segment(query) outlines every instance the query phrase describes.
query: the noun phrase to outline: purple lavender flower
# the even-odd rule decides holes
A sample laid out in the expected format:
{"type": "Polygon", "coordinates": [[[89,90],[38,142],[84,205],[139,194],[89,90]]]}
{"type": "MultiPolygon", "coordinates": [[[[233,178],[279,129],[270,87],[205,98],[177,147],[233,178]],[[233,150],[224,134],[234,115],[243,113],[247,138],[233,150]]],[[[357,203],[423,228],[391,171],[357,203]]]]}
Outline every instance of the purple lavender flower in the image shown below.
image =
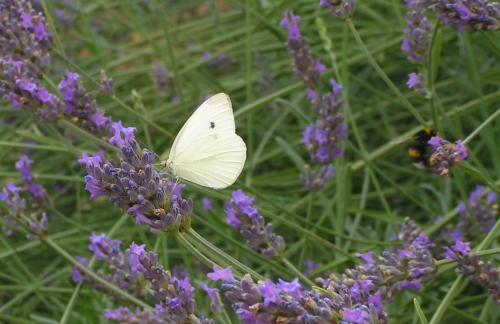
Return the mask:
{"type": "Polygon", "coordinates": [[[213,272],[207,274],[207,277],[213,281],[217,281],[220,280],[223,282],[228,283],[232,283],[236,281],[232,274],[231,267],[224,269],[214,264],[213,268],[213,272]]]}
{"type": "Polygon", "coordinates": [[[443,139],[438,135],[430,139],[428,143],[432,146],[430,159],[429,160],[430,165],[434,166],[433,171],[437,174],[442,177],[447,177],[449,174],[449,169],[456,166],[460,165],[463,160],[467,157],[467,151],[460,140],[456,141],[455,144],[449,142],[443,139]]]}
{"type": "Polygon", "coordinates": [[[64,0],[59,3],[61,4],[63,8],[62,9],[56,8],[54,9],[56,16],[64,27],[66,28],[70,28],[73,26],[75,18],[75,14],[73,8],[74,5],[70,1],[66,0],[64,0]]]}
{"type": "Polygon", "coordinates": [[[173,78],[174,77],[173,73],[160,63],[157,61],[153,61],[153,68],[151,74],[151,78],[153,82],[162,93],[175,93],[173,78]]]}
{"type": "Polygon", "coordinates": [[[27,155],[22,155],[19,160],[15,164],[16,170],[17,168],[20,172],[21,176],[25,182],[31,181],[32,179],[31,167],[30,166],[33,162],[33,160],[30,160],[27,155]]]}
{"type": "Polygon", "coordinates": [[[416,92],[420,94],[425,95],[429,92],[427,90],[425,87],[425,78],[422,74],[418,73],[410,73],[408,76],[409,79],[407,83],[409,89],[413,88],[416,92]]]}
{"type": "Polygon", "coordinates": [[[44,188],[39,184],[37,179],[33,178],[30,165],[34,162],[29,159],[27,155],[22,155],[19,160],[15,165],[20,172],[23,179],[28,192],[30,195],[30,203],[32,209],[43,208],[47,208],[50,204],[50,199],[46,192],[44,188]]]}
{"type": "Polygon", "coordinates": [[[326,181],[334,176],[333,169],[333,165],[329,164],[328,166],[324,166],[318,171],[311,170],[309,165],[304,166],[306,172],[305,175],[300,175],[300,179],[306,186],[310,191],[318,190],[324,187],[326,181]]]}
{"type": "Polygon", "coordinates": [[[47,218],[46,213],[43,213],[39,221],[35,214],[30,215],[31,220],[28,224],[32,232],[32,234],[27,234],[27,239],[32,240],[38,240],[38,239],[42,240],[46,238],[48,230],[48,222],[47,218]]]}
{"type": "Polygon", "coordinates": [[[132,127],[123,127],[121,121],[113,124],[115,135],[108,141],[121,150],[120,159],[120,167],[114,167],[112,163],[104,161],[102,153],[91,156],[84,154],[78,162],[86,165],[88,174],[85,178],[86,188],[91,194],[91,198],[102,196],[108,196],[113,204],[136,218],[136,224],[145,224],[150,226],[153,233],[158,234],[176,235],[189,229],[191,220],[190,216],[193,208],[192,201],[182,199],[181,194],[183,185],[175,184],[170,178],[165,178],[153,168],[154,153],[145,149],[141,150],[133,134],[136,129],[132,127]]]}
{"type": "Polygon", "coordinates": [[[26,61],[17,61],[5,56],[0,58],[0,71],[3,77],[0,81],[0,96],[11,101],[12,108],[22,108],[36,112],[44,122],[54,122],[58,120],[62,114],[64,109],[64,105],[62,101],[54,95],[50,94],[45,88],[39,86],[39,80],[30,68],[31,64],[26,61]],[[41,109],[44,105],[49,109],[41,109]]]}
{"type": "Polygon", "coordinates": [[[48,24],[41,12],[37,13],[32,7],[31,1],[17,0],[8,0],[2,2],[0,9],[0,48],[2,48],[1,59],[11,58],[15,61],[22,61],[26,64],[30,71],[30,76],[41,78],[44,72],[47,72],[50,64],[50,55],[47,53],[54,47],[54,38],[50,31],[48,24]]]}
{"type": "Polygon", "coordinates": [[[152,252],[147,252],[142,249],[137,249],[132,251],[135,257],[136,268],[143,276],[145,280],[149,281],[149,287],[153,292],[153,297],[160,303],[155,306],[155,311],[166,323],[192,323],[213,324],[214,322],[208,319],[201,319],[196,316],[196,301],[192,298],[194,289],[190,283],[189,278],[179,279],[173,276],[169,271],[165,271],[157,261],[157,255],[152,252]]]}
{"type": "Polygon", "coordinates": [[[474,237],[478,235],[474,226],[472,226],[471,220],[472,216],[477,222],[479,226],[479,233],[488,233],[493,227],[496,221],[496,217],[498,214],[497,194],[493,192],[489,192],[483,199],[483,194],[485,190],[485,186],[477,186],[475,191],[472,192],[468,200],[468,204],[473,214],[471,217],[468,210],[463,202],[458,205],[456,209],[460,212],[460,221],[456,228],[464,235],[467,235],[471,237],[474,237]]]}
{"type": "MultiPolygon", "coordinates": [[[[354,269],[347,269],[341,280],[332,274],[326,279],[318,278],[317,282],[334,295],[334,309],[337,311],[344,308],[342,304],[351,305],[358,303],[365,306],[352,309],[351,316],[369,314],[370,300],[376,304],[380,304],[380,299],[391,300],[395,293],[404,290],[421,290],[421,284],[427,282],[432,279],[437,271],[437,267],[429,250],[433,246],[428,237],[407,217],[404,222],[399,224],[400,230],[399,236],[404,249],[399,249],[394,253],[387,251],[383,252],[381,256],[375,258],[372,252],[354,255],[362,259],[365,263],[360,264],[354,269]],[[346,303],[346,299],[351,301],[346,303]]],[[[381,305],[376,307],[378,316],[383,316],[381,305]]]]}
{"type": "Polygon", "coordinates": [[[305,262],[304,260],[304,265],[306,269],[304,273],[304,274],[308,276],[314,273],[320,266],[321,265],[317,263],[312,260],[308,259],[305,262]]]}
{"type": "Polygon", "coordinates": [[[113,310],[109,309],[105,309],[105,315],[106,321],[116,321],[119,323],[143,323],[160,324],[164,324],[165,322],[162,315],[163,310],[159,309],[152,310],[146,309],[142,310],[136,307],[135,313],[129,309],[124,307],[120,307],[113,310]]]}
{"type": "MultiPolygon", "coordinates": [[[[145,245],[139,246],[134,243],[122,253],[120,249],[122,242],[118,240],[113,240],[105,234],[98,235],[91,233],[89,249],[94,252],[94,257],[99,260],[103,260],[106,264],[106,271],[101,270],[97,271],[98,275],[107,281],[135,296],[141,299],[145,299],[147,295],[147,291],[143,276],[134,266],[134,252],[138,250],[143,251],[145,245]]],[[[82,282],[88,283],[92,289],[106,292],[112,294],[114,299],[121,299],[120,295],[110,292],[108,288],[94,281],[78,268],[75,265],[72,269],[72,277],[75,283],[82,282]]],[[[80,263],[88,268],[87,258],[75,257],[80,263]]]]}
{"type": "Polygon", "coordinates": [[[212,200],[206,197],[203,197],[202,200],[202,209],[206,211],[208,210],[215,211],[212,200]]]}
{"type": "MultiPolygon", "coordinates": [[[[50,65],[50,56],[49,51],[53,48],[54,38],[42,13],[37,13],[33,10],[29,1],[17,0],[10,0],[1,6],[0,45],[2,52],[0,58],[0,72],[2,76],[0,82],[0,96],[10,100],[13,108],[23,108],[37,113],[43,122],[55,123],[64,118],[104,140],[108,140],[111,130],[111,118],[104,118],[102,111],[97,108],[96,102],[92,100],[92,94],[85,89],[82,83],[78,82],[79,74],[68,72],[59,85],[64,101],[52,94],[45,88],[39,85],[50,65]]],[[[107,79],[101,89],[108,92],[112,91],[112,79],[107,79]]]]}
{"type": "Polygon", "coordinates": [[[101,70],[101,80],[100,82],[101,84],[99,88],[99,92],[105,95],[109,96],[113,96],[114,94],[114,82],[112,78],[108,78],[105,70],[101,70]]]}
{"type": "MultiPolygon", "coordinates": [[[[250,275],[245,275],[241,281],[234,280],[226,281],[221,286],[221,290],[225,291],[226,297],[233,303],[232,307],[240,317],[243,323],[315,323],[324,324],[335,323],[338,317],[346,316],[348,320],[352,313],[363,308],[367,313],[370,321],[364,323],[384,323],[383,320],[388,320],[387,315],[383,312],[379,296],[372,297],[367,294],[359,294],[357,289],[353,294],[359,295],[358,300],[351,299],[349,290],[343,286],[343,288],[331,286],[327,287],[329,294],[314,290],[307,291],[298,283],[298,279],[289,282],[279,279],[277,285],[268,279],[264,282],[254,283],[250,275]],[[366,305],[361,301],[366,298],[366,305]]],[[[222,277],[209,274],[208,277],[213,280],[218,280],[222,277]]]]}
{"type": "Polygon", "coordinates": [[[285,243],[282,237],[272,233],[272,223],[266,225],[264,219],[259,213],[257,209],[252,206],[253,200],[247,196],[240,189],[232,193],[232,200],[226,204],[227,223],[234,228],[240,230],[240,234],[248,238],[247,245],[248,243],[253,251],[260,251],[263,258],[277,260],[282,259],[284,255],[285,243]]]}
{"type": "Polygon", "coordinates": [[[173,276],[177,278],[182,280],[189,276],[188,271],[186,267],[182,265],[175,265],[171,270],[173,276]]]}
{"type": "MultiPolygon", "coordinates": [[[[105,118],[102,111],[97,106],[96,101],[92,99],[92,93],[87,91],[81,82],[78,81],[79,77],[78,73],[72,73],[66,70],[66,78],[63,78],[58,87],[62,94],[63,100],[52,94],[45,88],[39,86],[40,80],[33,76],[29,67],[24,61],[15,61],[10,58],[0,58],[0,68],[3,73],[4,80],[0,80],[0,95],[10,100],[13,108],[21,108],[33,111],[39,115],[43,122],[54,123],[63,118],[88,131],[98,137],[104,140],[108,139],[111,133],[111,117],[105,118]]],[[[108,78],[106,89],[111,85],[108,78]]]]}
{"type": "Polygon", "coordinates": [[[455,272],[466,276],[473,282],[487,288],[493,300],[500,305],[500,282],[499,269],[492,266],[492,265],[488,260],[485,264],[483,261],[479,261],[477,254],[469,255],[470,249],[470,243],[457,240],[454,246],[448,247],[443,247],[446,251],[446,258],[457,262],[457,266],[455,272]]]}
{"type": "Polygon", "coordinates": [[[25,212],[26,206],[26,200],[20,197],[19,193],[21,192],[22,188],[15,186],[14,182],[9,182],[3,190],[0,195],[0,199],[2,199],[5,203],[10,212],[14,216],[19,217],[25,212]]]}
{"type": "Polygon", "coordinates": [[[223,310],[224,306],[223,304],[219,302],[217,295],[217,294],[220,290],[216,288],[211,288],[206,285],[207,284],[202,284],[202,289],[206,291],[209,296],[211,301],[210,306],[211,311],[215,314],[219,313],[223,310]]]}
{"type": "Polygon", "coordinates": [[[9,214],[2,213],[6,224],[1,227],[6,236],[12,236],[23,232],[20,222],[26,223],[31,228],[31,234],[26,235],[29,240],[43,239],[47,236],[48,222],[46,214],[42,213],[40,217],[40,211],[48,207],[50,203],[50,199],[43,188],[32,175],[30,165],[34,162],[26,155],[22,155],[20,159],[15,165],[20,172],[25,184],[23,188],[15,186],[13,182],[7,184],[0,196],[6,205],[10,212],[9,214]],[[20,197],[20,192],[27,192],[29,195],[28,200],[29,204],[27,204],[26,199],[20,197]],[[18,218],[17,222],[13,216],[18,218]]]}
{"type": "MultiPolygon", "coordinates": [[[[313,110],[319,114],[319,118],[316,123],[308,126],[303,134],[304,137],[302,141],[307,147],[313,162],[320,163],[328,162],[335,158],[343,157],[342,147],[339,142],[347,137],[347,126],[344,121],[344,117],[341,108],[343,101],[339,96],[342,87],[336,83],[334,79],[330,79],[333,88],[332,92],[325,94],[320,101],[313,102],[313,110]]],[[[325,176],[330,174],[329,170],[325,169],[325,176]]]]}
{"type": "Polygon", "coordinates": [[[320,80],[320,74],[327,68],[318,60],[315,62],[312,57],[310,50],[307,44],[307,39],[301,35],[298,26],[299,16],[295,16],[292,11],[284,13],[284,18],[279,25],[286,27],[289,35],[287,43],[286,43],[288,50],[293,57],[294,73],[303,81],[307,88],[311,89],[315,89],[318,87],[320,80]]]}
{"type": "Polygon", "coordinates": [[[225,54],[220,55],[217,57],[210,60],[209,61],[210,55],[211,56],[209,52],[205,52],[202,56],[203,61],[204,60],[209,60],[206,62],[207,66],[212,69],[223,70],[237,63],[238,62],[234,59],[225,54]]]}
{"type": "Polygon", "coordinates": [[[431,6],[431,9],[438,13],[439,18],[443,20],[445,24],[457,28],[460,32],[466,29],[470,28],[476,31],[495,31],[499,29],[500,25],[500,3],[490,3],[486,0],[437,0],[436,3],[431,6]]]}
{"type": "Polygon", "coordinates": [[[401,49],[407,53],[409,61],[419,66],[424,67],[427,65],[430,45],[430,39],[434,30],[429,25],[426,15],[425,7],[422,3],[426,1],[416,0],[406,0],[407,5],[412,11],[408,13],[406,22],[407,26],[403,32],[406,34],[403,38],[403,44],[401,49]]]}
{"type": "MultiPolygon", "coordinates": [[[[78,81],[80,76],[76,73],[72,73],[66,70],[66,78],[63,78],[58,87],[62,94],[64,101],[64,117],[81,128],[86,130],[103,140],[107,140],[112,133],[112,121],[111,117],[105,118],[103,113],[97,106],[96,101],[92,99],[92,93],[87,91],[82,83],[78,81]]],[[[102,90],[109,91],[113,91],[109,89],[110,83],[102,90]]],[[[104,81],[109,83],[109,78],[108,81],[104,81]]]]}
{"type": "MultiPolygon", "coordinates": [[[[202,314],[196,316],[196,301],[192,298],[194,289],[189,282],[189,277],[179,279],[171,275],[170,271],[165,271],[157,262],[157,255],[152,252],[146,252],[143,245],[132,244],[122,254],[120,250],[121,242],[117,240],[112,240],[104,234],[98,235],[93,233],[90,239],[91,243],[89,247],[94,253],[95,258],[104,261],[107,265],[106,275],[103,271],[97,271],[98,275],[140,299],[146,299],[147,293],[152,290],[154,298],[160,302],[155,305],[154,311],[136,309],[135,313],[123,307],[113,310],[105,310],[105,319],[123,322],[158,323],[185,323],[214,324],[213,320],[203,318],[202,314]]],[[[75,282],[85,281],[94,289],[100,291],[109,291],[103,286],[95,283],[75,266],[72,270],[72,277],[75,282]]],[[[88,267],[87,258],[75,257],[83,266],[88,267]]],[[[114,298],[121,298],[117,294],[114,298]]]]}
{"type": "Polygon", "coordinates": [[[320,0],[320,6],[330,9],[332,13],[340,19],[344,21],[352,18],[355,7],[355,0],[320,0]]]}

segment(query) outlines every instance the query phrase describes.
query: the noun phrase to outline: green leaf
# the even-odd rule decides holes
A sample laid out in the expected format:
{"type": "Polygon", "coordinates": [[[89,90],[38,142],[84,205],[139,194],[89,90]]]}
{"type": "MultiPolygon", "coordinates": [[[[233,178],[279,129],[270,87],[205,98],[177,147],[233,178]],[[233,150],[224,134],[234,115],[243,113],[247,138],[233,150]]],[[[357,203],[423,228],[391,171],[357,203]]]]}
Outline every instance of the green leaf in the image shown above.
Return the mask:
{"type": "Polygon", "coordinates": [[[428,322],[423,312],[420,307],[420,305],[416,298],[414,298],[414,304],[418,315],[420,319],[422,324],[428,324],[428,322]]]}

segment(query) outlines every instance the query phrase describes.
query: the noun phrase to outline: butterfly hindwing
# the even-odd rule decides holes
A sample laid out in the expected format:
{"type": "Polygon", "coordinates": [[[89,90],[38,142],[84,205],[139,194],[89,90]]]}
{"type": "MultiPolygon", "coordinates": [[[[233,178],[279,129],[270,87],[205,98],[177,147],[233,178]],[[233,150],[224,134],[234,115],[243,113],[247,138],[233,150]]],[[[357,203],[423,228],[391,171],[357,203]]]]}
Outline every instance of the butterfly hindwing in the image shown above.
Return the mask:
{"type": "Polygon", "coordinates": [[[202,139],[197,143],[193,143],[185,152],[196,152],[194,155],[190,154],[180,154],[175,161],[177,168],[177,176],[183,179],[208,187],[219,189],[224,188],[234,183],[241,172],[246,158],[246,146],[243,140],[236,134],[232,132],[225,132],[206,137],[202,139]]]}

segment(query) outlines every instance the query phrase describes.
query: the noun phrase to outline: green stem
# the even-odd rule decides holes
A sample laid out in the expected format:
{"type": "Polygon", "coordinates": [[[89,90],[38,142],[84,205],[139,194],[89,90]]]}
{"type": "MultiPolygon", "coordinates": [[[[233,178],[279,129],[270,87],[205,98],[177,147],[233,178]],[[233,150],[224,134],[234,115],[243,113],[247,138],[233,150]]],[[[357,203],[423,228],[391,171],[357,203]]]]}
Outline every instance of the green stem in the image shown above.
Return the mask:
{"type": "Polygon", "coordinates": [[[55,42],[56,46],[60,51],[61,53],[65,53],[65,52],[55,27],[54,23],[47,5],[45,1],[46,0],[41,0],[40,3],[41,3],[45,18],[49,24],[49,26],[54,37],[55,42]]]}
{"type": "Polygon", "coordinates": [[[452,286],[448,291],[448,292],[445,297],[442,301],[431,319],[429,323],[434,324],[441,323],[441,319],[443,316],[445,312],[450,305],[455,295],[458,291],[460,286],[464,279],[464,275],[459,275],[452,286]]]}
{"type": "Polygon", "coordinates": [[[482,124],[477,127],[467,138],[462,141],[462,144],[466,145],[469,141],[473,139],[474,137],[491,123],[494,119],[500,115],[500,109],[499,109],[485,120],[482,124]]]}
{"type": "Polygon", "coordinates": [[[249,268],[240,262],[224,252],[205,239],[197,233],[196,233],[192,228],[185,232],[185,234],[196,240],[199,244],[204,246],[212,252],[226,260],[230,264],[244,273],[247,273],[259,280],[265,280],[265,277],[264,277],[253,270],[249,268]]]}
{"type": "Polygon", "coordinates": [[[214,265],[220,266],[208,258],[204,255],[197,249],[181,234],[177,235],[176,236],[176,237],[185,248],[189,251],[200,261],[211,269],[212,269],[214,265]]]}
{"type": "Polygon", "coordinates": [[[167,12],[165,12],[164,8],[165,4],[156,2],[158,10],[159,16],[163,30],[163,32],[166,38],[168,55],[171,60],[171,66],[174,72],[174,81],[178,96],[180,100],[181,106],[184,110],[186,108],[182,85],[178,67],[176,58],[175,54],[173,50],[173,43],[172,36],[170,32],[170,29],[166,20],[168,16],[167,12]]]}
{"type": "MultiPolygon", "coordinates": [[[[307,212],[305,229],[307,230],[311,229],[306,224],[311,222],[311,221],[314,196],[314,191],[311,190],[309,196],[307,212]]],[[[304,242],[302,246],[299,261],[299,267],[303,265],[307,249],[308,243],[308,236],[304,236],[304,242]]]]}
{"type": "Polygon", "coordinates": [[[118,148],[96,137],[90,133],[80,128],[74,124],[66,120],[61,120],[59,123],[74,133],[76,133],[86,139],[89,139],[97,144],[102,146],[111,151],[112,152],[118,153],[120,152],[118,148]]]}

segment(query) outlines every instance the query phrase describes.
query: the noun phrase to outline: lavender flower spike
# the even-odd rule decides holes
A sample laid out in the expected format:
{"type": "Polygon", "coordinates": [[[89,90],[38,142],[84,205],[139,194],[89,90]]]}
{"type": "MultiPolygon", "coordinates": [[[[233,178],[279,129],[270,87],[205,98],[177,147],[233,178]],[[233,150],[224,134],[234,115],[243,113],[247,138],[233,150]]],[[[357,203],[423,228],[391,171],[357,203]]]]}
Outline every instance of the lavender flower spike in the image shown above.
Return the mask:
{"type": "Polygon", "coordinates": [[[332,14],[333,14],[340,19],[344,21],[352,18],[355,7],[355,0],[320,0],[319,6],[325,7],[331,10],[332,14]]]}
{"type": "Polygon", "coordinates": [[[193,298],[193,294],[194,288],[191,284],[188,277],[181,280],[173,276],[170,271],[166,271],[158,264],[157,255],[152,252],[147,252],[142,249],[133,250],[135,267],[144,277],[144,279],[150,282],[149,286],[153,293],[153,297],[160,302],[155,306],[155,313],[164,319],[165,323],[187,323],[214,324],[214,320],[204,319],[202,315],[196,316],[196,302],[193,298]]]}
{"type": "Polygon", "coordinates": [[[407,27],[402,31],[406,34],[403,38],[403,44],[401,49],[407,53],[409,61],[419,66],[424,67],[427,65],[430,45],[430,40],[432,36],[433,30],[429,25],[426,15],[425,7],[422,0],[406,0],[407,5],[412,11],[407,14],[407,21],[406,19],[407,27]]]}
{"type": "MultiPolygon", "coordinates": [[[[139,246],[134,243],[122,253],[120,249],[122,242],[118,240],[113,240],[105,234],[97,235],[94,232],[89,239],[90,243],[89,248],[94,254],[94,258],[105,262],[107,270],[105,271],[101,270],[97,271],[98,275],[107,281],[138,298],[145,299],[148,291],[145,287],[146,284],[141,273],[134,267],[134,251],[140,250],[144,250],[144,245],[139,246]]],[[[108,288],[99,283],[95,282],[77,267],[72,267],[72,277],[75,283],[82,282],[88,283],[92,289],[111,293],[108,288]]],[[[87,258],[74,256],[80,263],[88,268],[87,258]]],[[[112,299],[121,299],[120,295],[113,292],[112,299]]]]}
{"type": "Polygon", "coordinates": [[[241,189],[232,193],[232,200],[226,204],[227,223],[234,228],[240,230],[240,234],[248,238],[247,242],[253,251],[260,251],[263,258],[277,260],[283,259],[284,255],[285,243],[282,237],[272,233],[272,223],[266,225],[264,219],[259,213],[257,209],[252,206],[253,199],[245,195],[241,189]]]}
{"type": "Polygon", "coordinates": [[[39,239],[42,240],[46,238],[47,237],[48,227],[48,222],[47,217],[45,213],[43,213],[39,221],[36,216],[37,215],[30,215],[31,221],[29,224],[30,229],[32,230],[33,234],[28,234],[27,237],[30,240],[35,240],[39,239]]]}
{"type": "Polygon", "coordinates": [[[446,251],[446,258],[457,262],[457,267],[455,270],[456,273],[465,275],[473,282],[487,288],[493,300],[500,305],[500,277],[498,268],[492,266],[492,264],[488,261],[485,263],[479,260],[478,256],[475,254],[469,255],[470,249],[470,243],[457,240],[455,245],[450,247],[443,247],[446,251]]]}
{"type": "Polygon", "coordinates": [[[459,139],[455,144],[443,140],[439,135],[430,139],[428,143],[432,146],[430,160],[429,158],[430,165],[434,167],[433,170],[435,173],[442,177],[447,177],[449,174],[449,169],[456,166],[460,165],[463,160],[467,157],[467,150],[459,139]]]}
{"type": "Polygon", "coordinates": [[[500,27],[500,3],[490,3],[486,0],[437,0],[436,3],[431,6],[431,9],[438,13],[439,18],[443,20],[445,24],[456,28],[460,31],[470,28],[476,31],[497,31],[500,27]]]}
{"type": "Polygon", "coordinates": [[[9,211],[11,215],[6,214],[2,213],[6,225],[1,225],[2,232],[7,236],[13,236],[18,233],[16,231],[21,231],[22,227],[14,220],[12,216],[20,218],[26,209],[26,199],[22,198],[19,193],[21,192],[22,188],[16,187],[14,182],[9,182],[0,194],[0,199],[6,204],[9,211]]]}
{"type": "Polygon", "coordinates": [[[470,237],[476,237],[478,234],[474,226],[472,226],[471,220],[472,216],[477,222],[479,226],[479,233],[488,233],[493,227],[496,221],[496,217],[498,214],[497,194],[494,192],[489,192],[483,200],[483,194],[486,188],[483,186],[477,186],[475,191],[472,192],[468,200],[468,204],[473,214],[470,215],[465,203],[460,203],[455,210],[458,210],[460,214],[460,221],[457,227],[460,233],[467,235],[470,237]]]}
{"type": "Polygon", "coordinates": [[[320,74],[327,68],[318,60],[315,62],[312,57],[310,50],[307,44],[307,39],[301,35],[298,26],[299,16],[295,16],[292,11],[284,13],[284,19],[279,24],[287,29],[289,36],[286,44],[289,51],[293,58],[294,72],[304,83],[309,89],[315,89],[318,87],[320,79],[320,74]]]}
{"type": "Polygon", "coordinates": [[[37,13],[32,7],[31,1],[13,0],[3,1],[0,7],[0,38],[1,58],[4,59],[8,57],[16,61],[23,61],[29,68],[31,77],[43,78],[43,72],[47,72],[50,65],[50,55],[47,53],[54,47],[54,38],[50,31],[48,24],[41,12],[37,13]]]}
{"type": "Polygon", "coordinates": [[[326,294],[317,290],[306,291],[298,282],[297,278],[289,282],[279,279],[277,285],[268,279],[263,282],[254,283],[250,275],[245,275],[241,281],[234,280],[224,280],[223,276],[218,274],[222,271],[227,272],[231,269],[214,269],[214,273],[206,275],[212,280],[222,280],[221,289],[233,304],[232,306],[241,319],[243,323],[308,323],[329,324],[338,322],[338,318],[343,317],[343,320],[353,323],[387,323],[388,317],[382,310],[380,295],[371,296],[365,293],[360,293],[360,287],[355,288],[352,293],[358,299],[351,298],[351,292],[344,286],[338,289],[332,286],[328,288],[330,294],[326,294]],[[362,317],[365,321],[356,321],[362,317]]]}
{"type": "Polygon", "coordinates": [[[313,162],[320,163],[328,162],[335,158],[343,156],[343,149],[339,142],[347,137],[347,126],[345,123],[343,113],[341,109],[343,101],[340,97],[340,92],[343,87],[336,83],[334,79],[329,79],[332,86],[332,91],[324,95],[321,101],[313,102],[313,108],[320,116],[316,123],[308,126],[303,134],[304,137],[302,141],[307,147],[313,162]]]}
{"type": "Polygon", "coordinates": [[[300,175],[300,179],[306,186],[310,191],[318,190],[324,187],[326,181],[334,176],[333,169],[333,165],[329,164],[328,166],[323,166],[320,170],[316,171],[312,170],[308,164],[304,166],[307,175],[300,175]]]}
{"type": "Polygon", "coordinates": [[[108,196],[113,204],[136,218],[136,224],[146,224],[150,226],[153,233],[158,234],[176,235],[189,229],[191,223],[192,201],[182,199],[181,194],[183,185],[175,184],[170,178],[165,178],[153,168],[154,153],[145,149],[141,150],[133,135],[135,128],[131,127],[127,128],[122,126],[121,121],[113,125],[116,134],[108,141],[121,149],[120,166],[115,168],[112,164],[105,161],[101,152],[92,157],[85,154],[78,160],[80,164],[85,164],[88,174],[85,178],[86,188],[91,194],[91,198],[102,196],[108,196]]]}

